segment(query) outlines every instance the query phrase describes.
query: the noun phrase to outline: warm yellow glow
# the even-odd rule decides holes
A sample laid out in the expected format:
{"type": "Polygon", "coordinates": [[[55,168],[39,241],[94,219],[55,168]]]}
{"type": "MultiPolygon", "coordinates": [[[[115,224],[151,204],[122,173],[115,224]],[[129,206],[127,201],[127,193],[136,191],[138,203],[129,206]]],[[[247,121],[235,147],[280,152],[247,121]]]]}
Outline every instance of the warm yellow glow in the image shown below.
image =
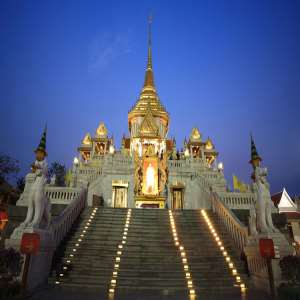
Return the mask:
{"type": "Polygon", "coordinates": [[[116,269],[120,268],[119,267],[119,264],[115,264],[114,267],[116,269]]]}
{"type": "Polygon", "coordinates": [[[177,240],[175,243],[176,246],[179,246],[179,242],[177,240]]]}
{"type": "Polygon", "coordinates": [[[181,257],[185,257],[186,255],[186,253],[185,252],[181,252],[181,257]]]}
{"type": "Polygon", "coordinates": [[[188,265],[184,265],[184,270],[188,270],[189,269],[188,265]]]}
{"type": "Polygon", "coordinates": [[[190,278],[191,277],[189,272],[186,273],[186,278],[190,278]]]}
{"type": "Polygon", "coordinates": [[[80,245],[78,243],[74,246],[78,247],[80,245]]]}
{"type": "Polygon", "coordinates": [[[114,271],[113,274],[114,277],[116,277],[118,273],[117,271],[114,271]]]}
{"type": "Polygon", "coordinates": [[[126,244],[126,241],[124,240],[123,239],[122,244],[126,244]]]}
{"type": "Polygon", "coordinates": [[[182,262],[185,263],[187,263],[187,259],[186,258],[182,258],[182,262]]]}
{"type": "Polygon", "coordinates": [[[110,288],[109,291],[109,293],[114,293],[114,289],[112,288],[110,288]]]}
{"type": "Polygon", "coordinates": [[[236,281],[239,282],[240,282],[241,279],[240,276],[236,276],[236,281]]]}
{"type": "Polygon", "coordinates": [[[112,279],[111,282],[111,284],[116,284],[116,279],[112,279]]]}
{"type": "Polygon", "coordinates": [[[195,294],[195,290],[194,289],[190,289],[190,294],[193,295],[195,294]]]}
{"type": "Polygon", "coordinates": [[[118,248],[121,249],[123,248],[123,245],[118,245],[118,248]]]}
{"type": "Polygon", "coordinates": [[[233,275],[236,275],[237,274],[237,270],[235,269],[232,270],[233,275]]]}
{"type": "Polygon", "coordinates": [[[229,263],[229,268],[233,268],[233,266],[234,268],[233,263],[229,263]]]}
{"type": "Polygon", "coordinates": [[[224,247],[222,245],[220,248],[221,251],[224,251],[224,247]]]}
{"type": "Polygon", "coordinates": [[[227,251],[224,251],[223,254],[225,256],[227,256],[227,251]]]}
{"type": "Polygon", "coordinates": [[[121,251],[117,251],[117,255],[121,255],[123,253],[121,251]]]}
{"type": "Polygon", "coordinates": [[[243,283],[241,284],[240,285],[241,288],[245,288],[245,284],[243,283]]]}
{"type": "Polygon", "coordinates": [[[185,247],[181,246],[179,247],[180,251],[183,251],[185,249],[183,248],[185,247]]]}
{"type": "Polygon", "coordinates": [[[227,256],[226,259],[227,263],[228,262],[230,261],[230,257],[227,256]]]}
{"type": "Polygon", "coordinates": [[[116,257],[116,262],[120,262],[120,257],[116,257]]]}

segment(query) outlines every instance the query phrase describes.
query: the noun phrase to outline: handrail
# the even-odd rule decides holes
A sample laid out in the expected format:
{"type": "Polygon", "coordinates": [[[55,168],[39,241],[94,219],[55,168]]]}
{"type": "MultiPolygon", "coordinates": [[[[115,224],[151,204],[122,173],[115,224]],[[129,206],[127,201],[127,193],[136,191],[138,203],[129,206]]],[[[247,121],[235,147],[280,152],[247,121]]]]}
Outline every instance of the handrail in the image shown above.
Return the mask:
{"type": "Polygon", "coordinates": [[[54,243],[56,248],[64,238],[69,231],[73,224],[76,219],[77,219],[81,212],[84,208],[86,204],[86,198],[87,192],[83,187],[77,197],[73,199],[69,205],[63,210],[61,214],[53,219],[50,230],[52,231],[54,243]]]}
{"type": "Polygon", "coordinates": [[[222,200],[220,200],[218,195],[216,192],[211,194],[212,198],[212,206],[213,210],[217,215],[229,233],[240,250],[243,250],[245,245],[246,245],[248,238],[248,227],[243,224],[240,221],[222,200]]]}

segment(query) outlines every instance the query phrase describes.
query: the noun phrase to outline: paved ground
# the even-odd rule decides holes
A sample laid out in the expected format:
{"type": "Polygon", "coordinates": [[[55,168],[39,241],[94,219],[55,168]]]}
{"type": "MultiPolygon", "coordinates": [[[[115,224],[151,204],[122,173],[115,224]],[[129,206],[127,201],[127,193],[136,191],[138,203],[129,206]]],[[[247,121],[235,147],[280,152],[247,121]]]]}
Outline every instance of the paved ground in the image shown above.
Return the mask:
{"type": "Polygon", "coordinates": [[[260,293],[254,292],[249,293],[245,296],[237,295],[223,295],[214,295],[213,291],[210,293],[205,295],[203,294],[199,295],[195,298],[190,298],[189,296],[185,295],[172,294],[166,290],[162,293],[158,294],[153,292],[138,291],[129,293],[117,294],[111,297],[107,295],[106,291],[101,290],[97,291],[89,291],[83,286],[81,290],[75,289],[70,289],[54,287],[47,287],[38,291],[29,298],[31,300],[186,300],[198,300],[243,300],[269,300],[271,299],[260,293]]]}

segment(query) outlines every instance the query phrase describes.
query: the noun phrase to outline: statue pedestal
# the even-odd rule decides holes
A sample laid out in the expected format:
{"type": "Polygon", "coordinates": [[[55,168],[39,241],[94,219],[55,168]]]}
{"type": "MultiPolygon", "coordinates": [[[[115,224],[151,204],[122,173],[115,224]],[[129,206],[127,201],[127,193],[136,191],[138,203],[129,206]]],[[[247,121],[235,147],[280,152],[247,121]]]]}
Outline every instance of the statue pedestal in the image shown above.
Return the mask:
{"type": "Polygon", "coordinates": [[[269,277],[267,267],[267,263],[266,259],[261,257],[259,247],[259,240],[262,238],[272,239],[274,244],[275,249],[279,256],[274,259],[271,259],[272,271],[273,269],[274,284],[275,288],[279,286],[281,282],[281,270],[279,264],[280,258],[293,253],[293,249],[284,236],[284,235],[279,232],[274,233],[258,234],[257,235],[248,237],[248,241],[247,245],[244,249],[247,259],[250,273],[254,284],[256,288],[268,292],[270,291],[269,282],[269,277]]]}
{"type": "Polygon", "coordinates": [[[141,195],[135,197],[135,207],[138,208],[165,208],[165,201],[166,201],[165,197],[161,196],[151,196],[141,195]]]}
{"type": "MultiPolygon", "coordinates": [[[[29,291],[47,282],[49,274],[51,267],[53,254],[55,249],[55,246],[52,234],[50,230],[36,229],[31,227],[27,227],[23,228],[18,226],[14,231],[10,238],[5,241],[5,248],[13,248],[18,251],[20,251],[21,244],[23,233],[35,233],[39,234],[40,238],[40,251],[35,255],[31,255],[28,270],[28,274],[27,278],[26,287],[29,291]]],[[[21,278],[23,276],[24,268],[24,263],[21,274],[21,278]]]]}

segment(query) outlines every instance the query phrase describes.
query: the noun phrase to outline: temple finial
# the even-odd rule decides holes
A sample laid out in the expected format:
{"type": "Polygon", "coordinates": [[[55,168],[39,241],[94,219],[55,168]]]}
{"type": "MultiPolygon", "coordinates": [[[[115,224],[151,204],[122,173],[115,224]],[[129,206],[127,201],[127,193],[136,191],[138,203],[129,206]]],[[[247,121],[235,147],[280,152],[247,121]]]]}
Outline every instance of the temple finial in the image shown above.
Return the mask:
{"type": "Polygon", "coordinates": [[[147,69],[152,69],[152,35],[151,26],[153,19],[153,18],[152,14],[149,14],[148,19],[148,56],[147,69]]]}
{"type": "Polygon", "coordinates": [[[152,37],[151,26],[153,18],[151,13],[148,17],[148,54],[146,71],[144,85],[144,89],[147,88],[155,91],[152,64],[152,37]]]}

